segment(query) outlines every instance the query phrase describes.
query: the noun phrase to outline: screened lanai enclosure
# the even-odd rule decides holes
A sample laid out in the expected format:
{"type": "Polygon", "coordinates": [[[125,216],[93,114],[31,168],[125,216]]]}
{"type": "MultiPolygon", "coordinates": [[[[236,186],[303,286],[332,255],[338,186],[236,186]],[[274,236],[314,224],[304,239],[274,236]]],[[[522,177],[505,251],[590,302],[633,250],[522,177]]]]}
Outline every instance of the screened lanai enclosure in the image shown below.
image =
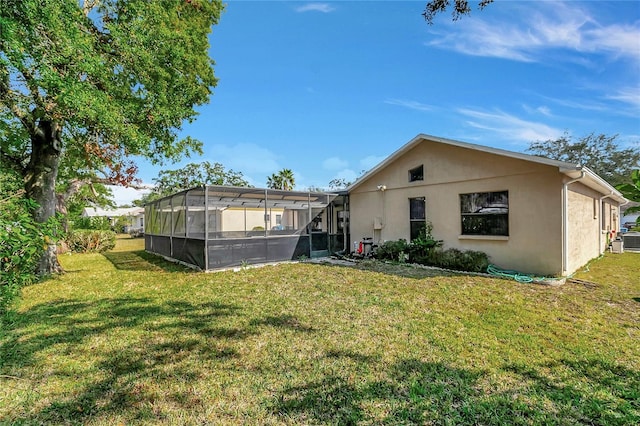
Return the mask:
{"type": "Polygon", "coordinates": [[[348,248],[347,230],[348,222],[348,196],[336,194],[219,186],[207,186],[186,190],[145,205],[145,250],[205,271],[239,266],[325,256],[348,248]]]}

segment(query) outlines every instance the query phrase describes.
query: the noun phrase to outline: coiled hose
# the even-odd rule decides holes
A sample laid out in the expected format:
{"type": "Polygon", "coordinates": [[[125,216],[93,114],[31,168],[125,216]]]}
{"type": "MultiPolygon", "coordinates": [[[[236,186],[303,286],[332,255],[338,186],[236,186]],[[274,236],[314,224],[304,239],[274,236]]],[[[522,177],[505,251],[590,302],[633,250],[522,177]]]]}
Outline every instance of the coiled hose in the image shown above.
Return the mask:
{"type": "Polygon", "coordinates": [[[525,283],[530,283],[534,281],[534,276],[516,271],[512,270],[507,270],[501,269],[491,263],[487,268],[487,273],[494,276],[503,278],[512,279],[518,282],[525,283]]]}

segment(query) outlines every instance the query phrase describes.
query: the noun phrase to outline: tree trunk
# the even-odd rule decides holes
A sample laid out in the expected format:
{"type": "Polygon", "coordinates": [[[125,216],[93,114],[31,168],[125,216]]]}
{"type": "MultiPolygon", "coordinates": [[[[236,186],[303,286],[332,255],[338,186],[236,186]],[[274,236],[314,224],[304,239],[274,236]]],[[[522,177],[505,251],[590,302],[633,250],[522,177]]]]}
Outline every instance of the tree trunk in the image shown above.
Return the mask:
{"type": "MultiPolygon", "coordinates": [[[[39,204],[32,216],[37,223],[44,223],[55,214],[57,201],[55,187],[61,156],[61,126],[54,120],[40,120],[35,130],[31,136],[31,155],[25,178],[25,184],[26,196],[39,204]]],[[[42,276],[63,272],[57,258],[56,245],[53,241],[48,246],[37,265],[37,275],[42,276]]]]}

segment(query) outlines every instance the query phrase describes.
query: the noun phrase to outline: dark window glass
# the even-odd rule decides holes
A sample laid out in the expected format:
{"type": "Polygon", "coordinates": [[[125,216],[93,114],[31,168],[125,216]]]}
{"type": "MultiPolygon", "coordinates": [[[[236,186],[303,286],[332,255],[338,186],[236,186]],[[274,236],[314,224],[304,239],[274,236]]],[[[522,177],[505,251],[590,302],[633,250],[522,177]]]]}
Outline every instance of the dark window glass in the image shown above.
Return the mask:
{"type": "Polygon", "coordinates": [[[509,236],[509,225],[508,215],[509,211],[508,198],[508,191],[501,191],[499,192],[493,192],[462,194],[460,196],[462,232],[463,235],[486,235],[509,236]]]}
{"type": "Polygon", "coordinates": [[[409,182],[418,181],[422,181],[424,178],[424,169],[423,165],[420,166],[413,169],[409,170],[409,182]]]}
{"type": "Polygon", "coordinates": [[[425,226],[426,212],[426,205],[424,196],[419,198],[413,198],[409,199],[410,205],[410,239],[413,240],[419,236],[420,232],[425,226]]]}

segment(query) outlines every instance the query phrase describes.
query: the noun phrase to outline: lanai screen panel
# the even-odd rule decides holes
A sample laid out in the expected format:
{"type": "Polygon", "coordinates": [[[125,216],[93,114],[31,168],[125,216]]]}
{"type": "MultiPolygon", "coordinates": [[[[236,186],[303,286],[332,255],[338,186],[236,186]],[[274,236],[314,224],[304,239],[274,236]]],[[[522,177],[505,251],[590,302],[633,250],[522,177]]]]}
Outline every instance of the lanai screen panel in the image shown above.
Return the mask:
{"type": "Polygon", "coordinates": [[[301,256],[310,256],[311,247],[317,247],[320,237],[312,232],[318,217],[334,198],[335,194],[217,186],[207,186],[181,192],[146,205],[145,213],[149,221],[145,238],[145,250],[204,269],[216,269],[234,266],[296,259],[301,256]],[[318,241],[311,243],[315,237],[318,241]]]}

